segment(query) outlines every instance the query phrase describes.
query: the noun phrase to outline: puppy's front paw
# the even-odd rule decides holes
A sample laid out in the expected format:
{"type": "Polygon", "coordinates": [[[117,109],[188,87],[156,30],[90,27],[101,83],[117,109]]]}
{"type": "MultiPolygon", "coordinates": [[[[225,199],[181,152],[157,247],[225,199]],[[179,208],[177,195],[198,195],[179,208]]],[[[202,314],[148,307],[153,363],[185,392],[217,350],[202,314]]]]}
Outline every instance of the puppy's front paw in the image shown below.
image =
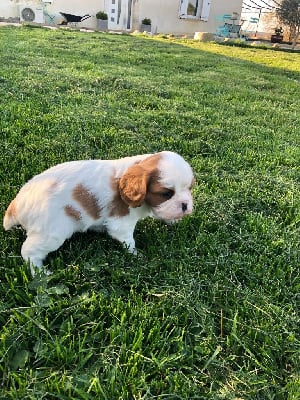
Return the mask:
{"type": "Polygon", "coordinates": [[[168,225],[172,225],[177,223],[181,220],[177,219],[172,219],[174,220],[164,220],[164,222],[168,225]]]}
{"type": "Polygon", "coordinates": [[[44,266],[39,266],[33,265],[31,262],[30,267],[30,269],[32,277],[35,277],[35,275],[40,274],[47,275],[45,276],[49,276],[53,273],[44,266]]]}
{"type": "Polygon", "coordinates": [[[137,255],[138,253],[138,252],[135,246],[135,242],[134,241],[126,242],[128,241],[124,242],[123,243],[124,247],[128,250],[128,252],[134,255],[137,255]]]}
{"type": "Polygon", "coordinates": [[[131,249],[133,250],[129,252],[135,256],[138,256],[139,254],[138,250],[135,248],[133,249],[131,249]]]}

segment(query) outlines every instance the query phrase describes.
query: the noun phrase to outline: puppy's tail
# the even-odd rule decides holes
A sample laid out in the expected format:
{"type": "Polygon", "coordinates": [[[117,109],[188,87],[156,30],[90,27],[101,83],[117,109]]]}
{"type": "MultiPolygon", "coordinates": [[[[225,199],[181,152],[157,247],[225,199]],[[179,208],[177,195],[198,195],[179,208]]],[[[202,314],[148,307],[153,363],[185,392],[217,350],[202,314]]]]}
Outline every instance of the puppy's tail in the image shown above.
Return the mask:
{"type": "Polygon", "coordinates": [[[16,207],[16,202],[14,198],[10,204],[7,209],[4,217],[3,224],[5,230],[9,230],[15,226],[20,224],[17,218],[16,207]]]}

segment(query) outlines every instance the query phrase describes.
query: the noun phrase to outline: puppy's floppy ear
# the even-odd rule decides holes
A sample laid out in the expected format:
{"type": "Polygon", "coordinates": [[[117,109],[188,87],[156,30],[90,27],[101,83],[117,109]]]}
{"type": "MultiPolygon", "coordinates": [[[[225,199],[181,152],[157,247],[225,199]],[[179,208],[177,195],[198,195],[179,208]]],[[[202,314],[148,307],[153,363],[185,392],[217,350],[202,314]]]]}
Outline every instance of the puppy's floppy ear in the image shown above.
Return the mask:
{"type": "Polygon", "coordinates": [[[138,207],[142,205],[145,199],[149,177],[148,171],[140,164],[135,164],[127,169],[123,176],[121,178],[119,182],[119,189],[122,200],[131,207],[134,208],[138,207]]]}

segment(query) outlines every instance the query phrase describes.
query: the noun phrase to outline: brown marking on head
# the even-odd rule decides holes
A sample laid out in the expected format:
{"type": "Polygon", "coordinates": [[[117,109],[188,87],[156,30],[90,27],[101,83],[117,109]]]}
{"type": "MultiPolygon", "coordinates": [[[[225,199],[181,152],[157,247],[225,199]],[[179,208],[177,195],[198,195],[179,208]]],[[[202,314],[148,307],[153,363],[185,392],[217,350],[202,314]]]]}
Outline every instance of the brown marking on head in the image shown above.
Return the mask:
{"type": "Polygon", "coordinates": [[[81,205],[81,206],[90,217],[96,220],[100,218],[100,215],[101,209],[98,203],[97,197],[92,193],[82,184],[79,184],[74,187],[72,194],[73,199],[81,205]]]}
{"type": "Polygon", "coordinates": [[[123,201],[119,190],[119,179],[112,176],[111,181],[111,188],[113,192],[113,198],[110,205],[110,211],[109,216],[117,216],[121,217],[126,215],[129,214],[129,208],[128,204],[123,201]]]}
{"type": "Polygon", "coordinates": [[[161,185],[157,176],[155,174],[150,181],[147,192],[145,201],[152,207],[156,207],[163,203],[164,202],[172,198],[174,194],[174,190],[170,188],[167,188],[161,185]]]}
{"type": "Polygon", "coordinates": [[[154,154],[128,168],[121,178],[119,182],[119,187],[120,195],[123,201],[131,207],[134,208],[141,206],[145,200],[146,197],[148,184],[155,175],[158,175],[158,171],[157,166],[161,156],[160,154],[154,154]]]}
{"type": "Polygon", "coordinates": [[[79,211],[71,205],[67,205],[64,207],[64,211],[66,215],[72,218],[76,221],[79,221],[82,217],[80,211],[79,211]]]}

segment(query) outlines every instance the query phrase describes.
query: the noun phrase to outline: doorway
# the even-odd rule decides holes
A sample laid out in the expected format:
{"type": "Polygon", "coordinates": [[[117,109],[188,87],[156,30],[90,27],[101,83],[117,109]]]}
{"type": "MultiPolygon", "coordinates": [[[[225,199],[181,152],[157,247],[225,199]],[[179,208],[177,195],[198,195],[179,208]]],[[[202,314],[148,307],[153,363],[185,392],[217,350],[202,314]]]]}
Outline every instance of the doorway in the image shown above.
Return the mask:
{"type": "Polygon", "coordinates": [[[108,21],[108,29],[115,30],[131,30],[132,22],[132,8],[133,0],[109,0],[108,21]]]}

